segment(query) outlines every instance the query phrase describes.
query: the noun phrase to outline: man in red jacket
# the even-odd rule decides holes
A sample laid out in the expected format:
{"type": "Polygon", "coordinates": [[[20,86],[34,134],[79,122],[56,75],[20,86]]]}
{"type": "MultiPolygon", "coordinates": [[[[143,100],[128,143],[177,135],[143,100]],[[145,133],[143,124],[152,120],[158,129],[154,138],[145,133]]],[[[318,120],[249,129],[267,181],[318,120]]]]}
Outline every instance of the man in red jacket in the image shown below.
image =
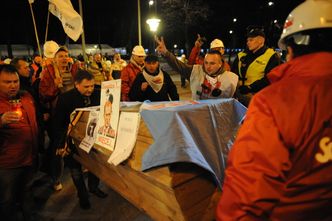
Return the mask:
{"type": "Polygon", "coordinates": [[[332,94],[332,0],[307,0],[292,11],[286,20],[282,36],[278,43],[280,47],[287,50],[287,63],[274,68],[267,76],[272,84],[255,95],[249,107],[245,121],[230,152],[222,195],[217,210],[217,219],[222,221],[249,220],[295,221],[306,220],[314,221],[321,220],[332,220],[332,94]]]}
{"type": "Polygon", "coordinates": [[[29,191],[27,191],[27,183],[32,180],[33,165],[35,162],[37,154],[37,147],[38,143],[37,138],[38,130],[34,102],[32,97],[27,91],[19,91],[19,77],[15,68],[11,65],[4,64],[0,66],[0,214],[1,220],[16,220],[18,212],[16,208],[25,208],[23,202],[29,191]]]}
{"type": "Polygon", "coordinates": [[[121,101],[129,101],[129,92],[135,79],[137,75],[137,74],[142,72],[144,67],[144,60],[146,56],[146,55],[145,51],[143,47],[139,45],[138,45],[134,47],[132,51],[132,55],[129,63],[121,72],[121,81],[122,79],[121,86],[121,101]]]}

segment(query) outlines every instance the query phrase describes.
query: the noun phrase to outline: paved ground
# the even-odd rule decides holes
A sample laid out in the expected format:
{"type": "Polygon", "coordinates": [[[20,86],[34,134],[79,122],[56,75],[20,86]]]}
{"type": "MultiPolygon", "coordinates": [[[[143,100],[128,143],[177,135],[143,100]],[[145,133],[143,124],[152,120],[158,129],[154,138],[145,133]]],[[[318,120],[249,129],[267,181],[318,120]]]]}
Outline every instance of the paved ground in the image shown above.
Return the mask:
{"type": "Polygon", "coordinates": [[[40,173],[39,186],[38,184],[33,187],[34,198],[37,208],[36,210],[40,221],[116,221],[151,221],[153,220],[136,208],[114,191],[101,183],[100,188],[109,195],[107,198],[103,199],[98,198],[90,193],[91,210],[82,210],[79,205],[78,199],[76,195],[76,190],[73,184],[68,170],[66,168],[62,179],[63,189],[56,192],[51,188],[51,184],[48,177],[40,173]]]}
{"type": "MultiPolygon", "coordinates": [[[[66,168],[62,179],[63,187],[61,191],[56,192],[52,189],[49,177],[42,173],[38,173],[38,182],[36,182],[32,190],[33,190],[34,197],[36,204],[36,210],[40,221],[151,221],[153,220],[132,205],[121,196],[111,189],[101,183],[101,189],[107,193],[108,193],[108,197],[104,199],[100,199],[93,195],[90,195],[91,209],[87,210],[82,210],[79,205],[78,199],[76,195],[76,191],[68,170],[66,168]]],[[[172,78],[177,86],[181,101],[189,99],[191,95],[188,84],[186,88],[180,88],[180,77],[177,75],[172,75],[172,78]]]]}

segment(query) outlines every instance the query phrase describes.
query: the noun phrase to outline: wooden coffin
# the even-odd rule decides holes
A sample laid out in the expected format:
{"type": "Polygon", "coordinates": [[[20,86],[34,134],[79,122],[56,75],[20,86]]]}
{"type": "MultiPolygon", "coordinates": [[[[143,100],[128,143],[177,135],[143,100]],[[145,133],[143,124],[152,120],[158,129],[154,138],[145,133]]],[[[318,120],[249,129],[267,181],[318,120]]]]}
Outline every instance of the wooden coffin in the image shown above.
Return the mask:
{"type": "MultiPolygon", "coordinates": [[[[144,153],[154,141],[142,118],[140,125],[136,144],[133,152],[130,158],[125,162],[117,166],[112,165],[106,162],[112,152],[97,145],[88,154],[79,148],[77,148],[78,152],[75,157],[82,165],[95,174],[108,186],[120,194],[139,209],[143,211],[155,220],[173,220],[178,221],[187,220],[189,221],[202,220],[206,221],[214,219],[215,210],[217,202],[220,196],[220,191],[217,187],[211,174],[205,170],[193,164],[187,163],[179,163],[152,169],[146,172],[141,172],[141,166],[142,158],[144,153]]],[[[76,148],[84,137],[89,114],[84,110],[79,116],[76,124],[70,134],[74,139],[76,148]]]]}

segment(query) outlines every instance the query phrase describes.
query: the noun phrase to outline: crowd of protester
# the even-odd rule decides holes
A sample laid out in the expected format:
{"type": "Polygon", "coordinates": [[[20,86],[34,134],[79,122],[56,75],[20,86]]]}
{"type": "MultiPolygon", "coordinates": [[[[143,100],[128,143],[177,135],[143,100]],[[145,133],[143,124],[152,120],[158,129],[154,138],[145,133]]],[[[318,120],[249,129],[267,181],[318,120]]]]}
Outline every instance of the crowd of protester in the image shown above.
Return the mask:
{"type": "MultiPolygon", "coordinates": [[[[210,49],[204,56],[200,52],[202,46],[207,43],[199,34],[187,61],[177,59],[167,48],[163,38],[156,38],[158,54],[147,54],[144,48],[140,45],[135,46],[128,61],[123,60],[118,52],[111,57],[97,53],[89,56],[87,64],[81,57],[73,58],[67,48],[49,40],[44,45],[43,54],[27,58],[2,58],[0,63],[0,215],[5,220],[16,220],[17,213],[27,213],[24,204],[35,171],[39,170],[48,174],[55,192],[62,189],[61,179],[64,164],[63,155],[58,151],[65,146],[70,114],[75,108],[92,106],[99,104],[101,82],[116,79],[122,79],[121,101],[172,101],[180,99],[177,88],[169,74],[160,68],[160,60],[164,59],[184,79],[181,86],[185,86],[185,79],[189,80],[193,100],[234,98],[249,108],[246,118],[230,154],[222,196],[217,211],[218,220],[298,220],[330,220],[332,216],[331,211],[332,193],[331,173],[332,161],[332,126],[331,98],[332,69],[331,0],[316,2],[309,0],[293,13],[301,19],[301,10],[308,10],[307,16],[313,21],[303,20],[312,24],[309,29],[290,30],[285,26],[279,45],[287,51],[287,62],[283,64],[277,52],[267,46],[264,30],[258,27],[248,27],[247,32],[247,48],[236,56],[235,60],[229,65],[224,58],[225,47],[222,39],[214,39],[210,44],[210,49]],[[326,17],[326,24],[315,22],[318,13],[326,17]]],[[[65,157],[78,193],[81,209],[90,209],[88,192],[84,182],[81,165],[69,155],[65,157]]],[[[99,179],[89,173],[88,191],[102,199],[108,196],[98,188],[99,179]]]]}

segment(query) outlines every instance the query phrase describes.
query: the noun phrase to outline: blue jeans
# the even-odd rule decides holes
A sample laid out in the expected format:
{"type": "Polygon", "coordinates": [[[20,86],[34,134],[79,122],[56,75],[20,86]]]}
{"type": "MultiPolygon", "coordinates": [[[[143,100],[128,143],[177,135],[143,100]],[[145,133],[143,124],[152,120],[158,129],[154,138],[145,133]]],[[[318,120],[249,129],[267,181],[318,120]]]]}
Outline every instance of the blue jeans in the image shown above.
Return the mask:
{"type": "Polygon", "coordinates": [[[28,189],[29,187],[28,183],[32,181],[33,177],[33,166],[26,166],[24,167],[14,168],[10,169],[6,169],[0,168],[0,214],[1,220],[12,221],[17,220],[17,215],[20,211],[25,218],[25,213],[30,209],[25,208],[24,201],[32,201],[32,199],[27,199],[28,197],[32,197],[31,192],[32,191],[28,189]],[[21,211],[17,208],[23,209],[21,211]]]}

